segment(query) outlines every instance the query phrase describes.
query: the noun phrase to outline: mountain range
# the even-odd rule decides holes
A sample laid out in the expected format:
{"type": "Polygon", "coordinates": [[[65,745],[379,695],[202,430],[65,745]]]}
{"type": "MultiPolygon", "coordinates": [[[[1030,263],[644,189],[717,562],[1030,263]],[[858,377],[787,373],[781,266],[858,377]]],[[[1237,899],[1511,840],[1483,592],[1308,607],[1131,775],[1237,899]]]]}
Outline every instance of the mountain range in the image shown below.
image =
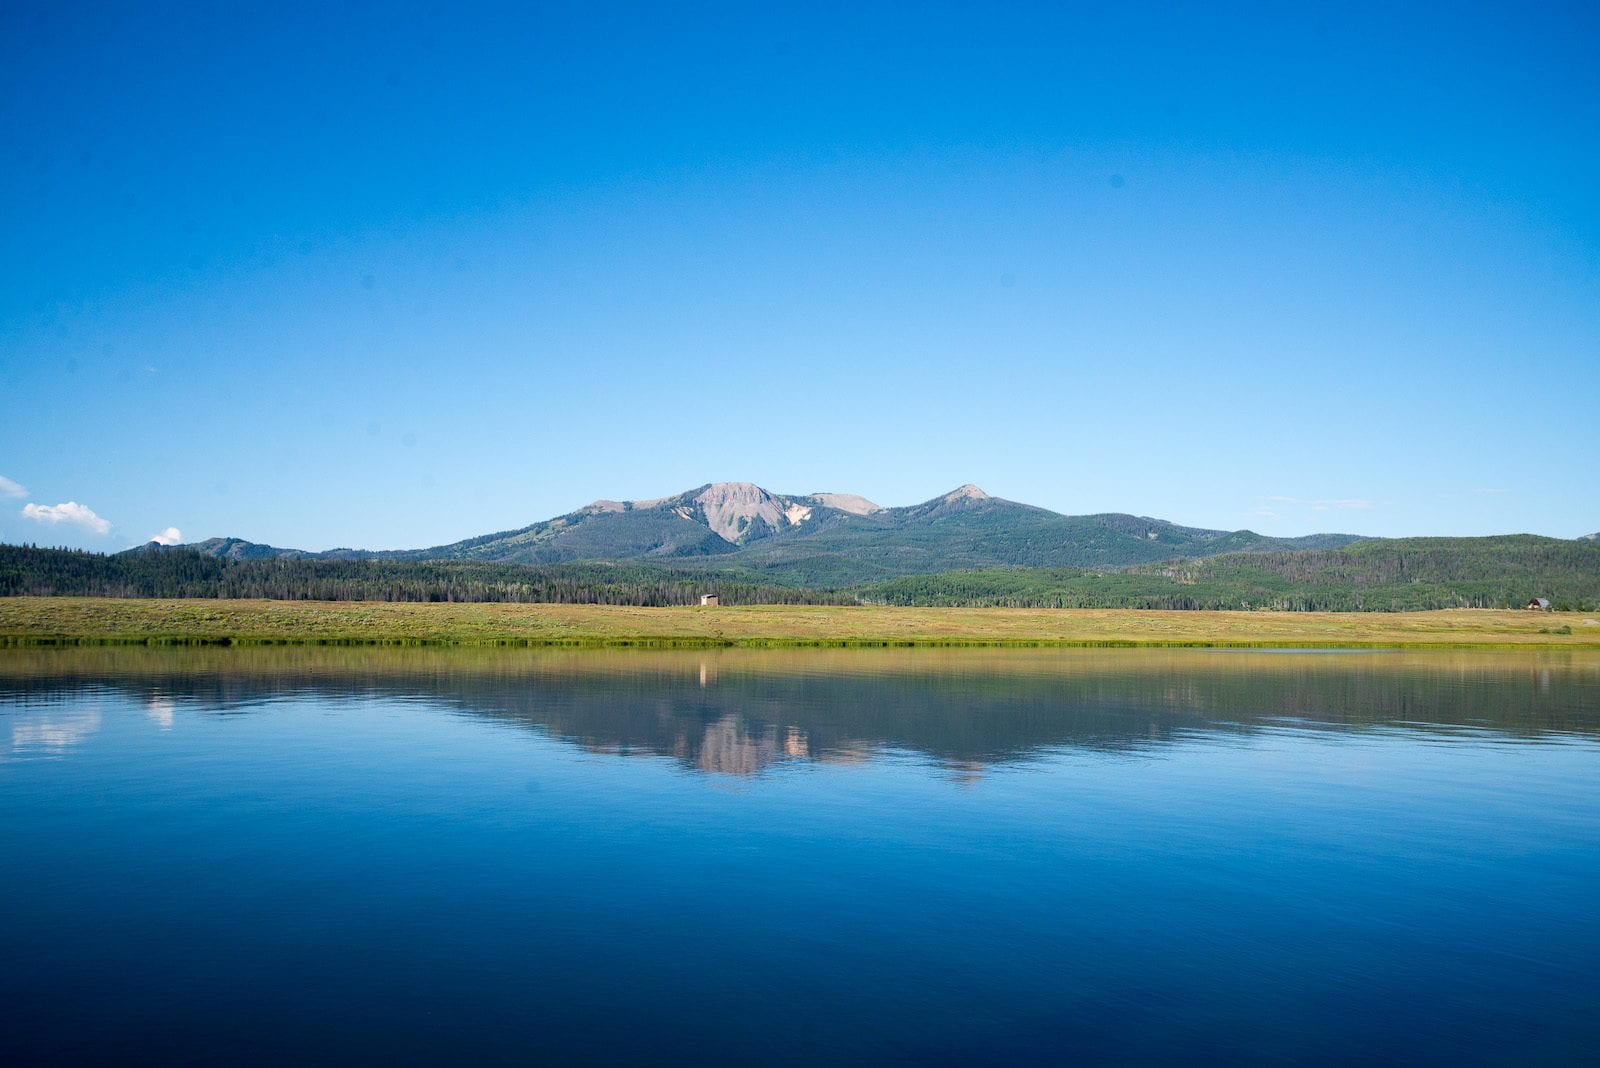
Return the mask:
{"type": "Polygon", "coordinates": [[[720,482],[668,497],[637,501],[598,500],[576,511],[519,528],[423,549],[371,551],[344,548],[318,552],[269,546],[236,538],[216,538],[188,545],[206,555],[237,560],[279,559],[459,561],[541,564],[594,560],[632,560],[745,569],[770,582],[808,586],[841,586],[900,576],[992,567],[1070,567],[1114,569],[1158,561],[1233,553],[1337,548],[1361,539],[1349,534],[1318,534],[1297,538],[1272,538],[1247,530],[1227,531],[1188,527],[1159,519],[1116,513],[1071,516],[991,496],[971,483],[920,504],[887,508],[847,493],[776,494],[749,482],[720,482]]]}

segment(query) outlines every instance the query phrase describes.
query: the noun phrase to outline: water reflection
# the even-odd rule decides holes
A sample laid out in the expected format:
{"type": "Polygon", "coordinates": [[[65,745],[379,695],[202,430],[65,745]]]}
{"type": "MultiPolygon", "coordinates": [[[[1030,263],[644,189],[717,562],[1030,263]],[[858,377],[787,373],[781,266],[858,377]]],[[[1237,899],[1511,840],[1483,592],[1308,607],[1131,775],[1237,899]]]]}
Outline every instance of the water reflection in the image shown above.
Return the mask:
{"type": "Polygon", "coordinates": [[[741,775],[751,775],[781,758],[784,754],[777,741],[777,727],[770,725],[753,734],[739,717],[729,714],[705,726],[697,744],[688,737],[680,735],[674,748],[674,755],[681,759],[690,760],[702,771],[741,775]]]}
{"type": "Polygon", "coordinates": [[[131,649],[0,651],[0,819],[7,923],[0,924],[0,1018],[13,1062],[294,1063],[304,1060],[447,1062],[1077,1063],[1592,1064],[1600,1044],[1600,925],[1590,904],[1599,875],[1600,653],[1250,655],[1199,651],[638,652],[131,649]]]}
{"type": "MultiPolygon", "coordinates": [[[[1579,651],[1284,654],[1193,650],[881,650],[672,652],[328,649],[168,650],[134,649],[0,650],[0,699],[56,700],[89,687],[109,687],[141,701],[152,724],[171,730],[180,702],[217,712],[250,712],[274,700],[299,694],[420,698],[477,716],[554,735],[597,753],[664,755],[705,773],[748,776],[788,761],[856,762],[888,750],[917,753],[971,782],[991,767],[1070,749],[1150,753],[1197,738],[1281,729],[1400,729],[1449,738],[1465,730],[1529,738],[1569,734],[1600,738],[1600,654],[1579,651]]],[[[97,729],[98,713],[76,711],[11,723],[13,751],[63,752],[97,729]]]]}
{"type": "Polygon", "coordinates": [[[168,696],[158,694],[147,697],[145,701],[146,717],[159,728],[164,731],[172,728],[175,722],[176,704],[174,700],[168,696]]]}
{"type": "Polygon", "coordinates": [[[48,710],[16,718],[10,723],[11,757],[19,759],[62,756],[69,750],[80,745],[101,728],[102,718],[99,709],[64,708],[57,710],[48,710]]]}

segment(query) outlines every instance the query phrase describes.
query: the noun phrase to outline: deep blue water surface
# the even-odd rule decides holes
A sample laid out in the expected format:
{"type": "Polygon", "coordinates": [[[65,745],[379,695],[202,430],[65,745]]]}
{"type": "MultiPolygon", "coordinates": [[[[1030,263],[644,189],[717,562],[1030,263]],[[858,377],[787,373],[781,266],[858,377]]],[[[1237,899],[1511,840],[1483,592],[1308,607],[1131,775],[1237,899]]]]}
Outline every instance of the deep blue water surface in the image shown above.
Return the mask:
{"type": "Polygon", "coordinates": [[[0,1017],[7,1060],[244,1061],[1045,1062],[1600,1063],[1600,654],[1348,654],[1306,656],[1194,651],[603,652],[0,650],[0,1017]]]}

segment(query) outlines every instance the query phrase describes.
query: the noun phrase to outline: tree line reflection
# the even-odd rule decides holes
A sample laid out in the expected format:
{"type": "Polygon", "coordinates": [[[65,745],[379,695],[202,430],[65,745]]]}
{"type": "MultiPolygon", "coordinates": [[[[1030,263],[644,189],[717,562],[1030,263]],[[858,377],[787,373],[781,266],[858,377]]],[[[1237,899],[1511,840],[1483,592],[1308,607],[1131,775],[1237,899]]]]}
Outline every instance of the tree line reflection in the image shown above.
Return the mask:
{"type": "Polygon", "coordinates": [[[598,753],[662,755],[701,772],[748,777],[787,761],[859,762],[905,751],[973,777],[992,765],[1026,762],[1065,749],[1149,754],[1190,739],[1279,729],[1420,731],[1440,737],[1496,733],[1528,740],[1568,734],[1600,739],[1600,652],[1271,653],[1188,650],[892,650],[657,652],[411,649],[102,649],[0,650],[0,702],[27,706],[7,713],[12,753],[63,751],[93,732],[83,695],[104,688],[142,702],[152,725],[171,730],[178,709],[247,715],[289,697],[422,699],[473,716],[535,730],[598,753]]]}

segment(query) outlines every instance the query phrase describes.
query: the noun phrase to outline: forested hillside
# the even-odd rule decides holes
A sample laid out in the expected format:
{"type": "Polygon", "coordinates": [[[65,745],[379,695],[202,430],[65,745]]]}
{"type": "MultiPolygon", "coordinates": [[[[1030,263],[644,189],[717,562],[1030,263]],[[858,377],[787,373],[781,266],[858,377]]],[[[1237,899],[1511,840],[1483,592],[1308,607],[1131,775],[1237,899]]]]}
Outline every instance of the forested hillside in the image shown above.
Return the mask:
{"type": "Polygon", "coordinates": [[[1110,573],[1071,569],[994,569],[903,577],[851,589],[865,602],[890,604],[1046,607],[1126,607],[1191,609],[1263,608],[1310,611],[1414,610],[1459,607],[1520,607],[1535,597],[1548,598],[1556,608],[1600,609],[1600,545],[1586,540],[1569,541],[1525,535],[1478,538],[1429,538],[1361,541],[1342,548],[1228,555],[1147,565],[1110,573]]]}
{"type": "Polygon", "coordinates": [[[150,549],[108,556],[85,552],[0,545],[0,595],[268,598],[293,600],[482,601],[670,605],[695,604],[703,593],[716,593],[724,604],[872,603],[893,605],[1382,611],[1464,607],[1519,607],[1540,596],[1559,608],[1600,609],[1600,543],[1520,535],[1490,538],[1370,540],[1335,549],[1237,553],[1102,572],[1077,568],[992,568],[905,576],[841,589],[774,584],[763,572],[691,563],[601,562],[531,565],[461,561],[420,561],[213,557],[190,549],[150,549]]]}
{"type": "Polygon", "coordinates": [[[729,562],[755,570],[777,581],[798,585],[840,586],[903,575],[947,571],[959,568],[1112,568],[1184,557],[1206,557],[1222,553],[1276,551],[1347,544],[1354,540],[1350,535],[1314,535],[1305,539],[1273,539],[1248,531],[1217,531],[1185,527],[1157,519],[1121,514],[1066,516],[1031,506],[986,497],[943,499],[906,509],[893,509],[839,523],[803,537],[774,538],[752,543],[727,557],[729,562]]]}
{"type": "Polygon", "coordinates": [[[840,603],[849,599],[827,593],[760,583],[733,572],[693,572],[640,564],[589,563],[540,566],[470,562],[218,558],[188,549],[151,550],[107,556],[83,551],[0,545],[0,595],[261,598],[288,600],[333,600],[586,603],[656,606],[696,604],[703,593],[716,594],[726,604],[840,603]]]}

